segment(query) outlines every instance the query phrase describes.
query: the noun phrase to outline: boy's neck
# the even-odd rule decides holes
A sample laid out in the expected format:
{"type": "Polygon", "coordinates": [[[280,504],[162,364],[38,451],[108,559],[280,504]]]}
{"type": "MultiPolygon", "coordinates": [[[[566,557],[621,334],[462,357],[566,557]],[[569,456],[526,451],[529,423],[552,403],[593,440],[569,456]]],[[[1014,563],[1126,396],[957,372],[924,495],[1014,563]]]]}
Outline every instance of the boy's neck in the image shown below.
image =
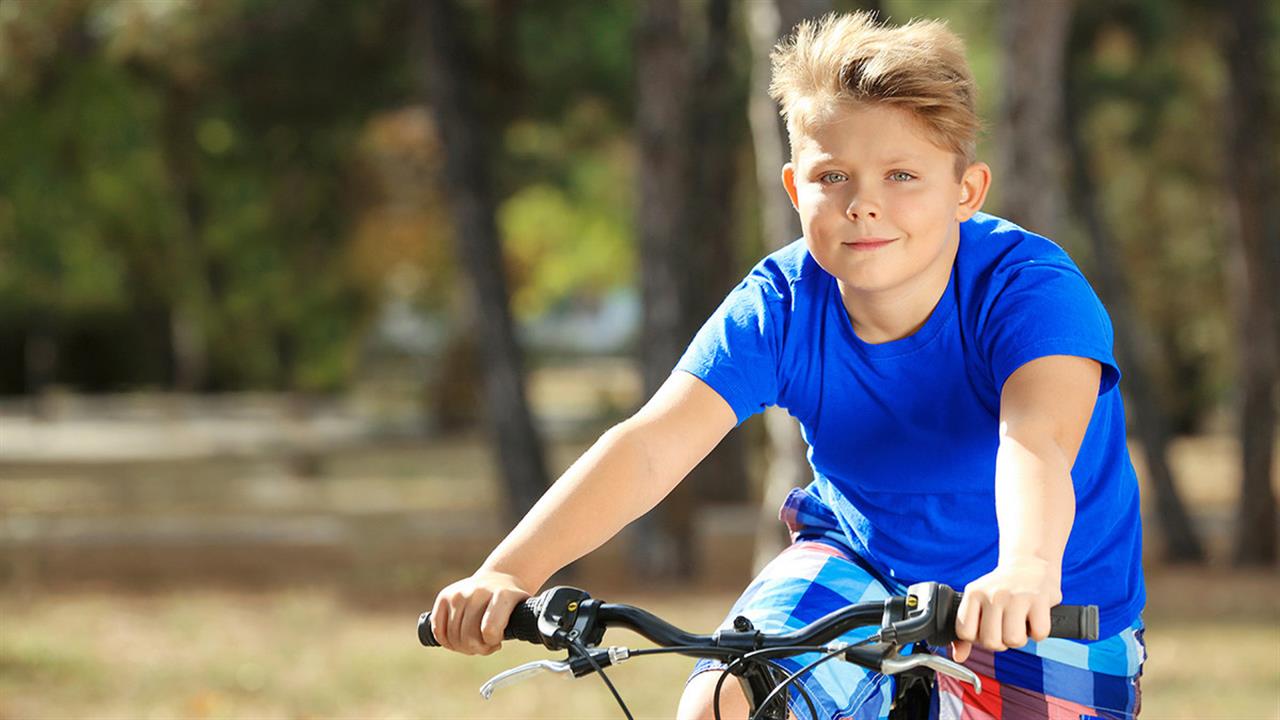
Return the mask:
{"type": "Polygon", "coordinates": [[[903,285],[881,290],[865,291],[849,287],[842,281],[838,281],[841,296],[853,329],[858,338],[869,344],[881,344],[908,337],[925,325],[946,290],[958,248],[958,231],[948,249],[943,251],[926,273],[903,285]]]}

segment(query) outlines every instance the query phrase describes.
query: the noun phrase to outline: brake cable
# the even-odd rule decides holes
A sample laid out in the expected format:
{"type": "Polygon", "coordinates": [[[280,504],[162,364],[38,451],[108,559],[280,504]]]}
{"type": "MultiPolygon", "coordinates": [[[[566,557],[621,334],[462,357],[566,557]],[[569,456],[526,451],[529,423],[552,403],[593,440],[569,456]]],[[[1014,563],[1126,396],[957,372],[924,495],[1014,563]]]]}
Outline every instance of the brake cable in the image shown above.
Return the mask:
{"type": "MultiPolygon", "coordinates": [[[[800,646],[788,646],[763,649],[750,652],[735,659],[723,669],[716,685],[713,697],[713,710],[716,720],[721,720],[720,709],[720,699],[723,686],[727,678],[732,672],[733,668],[742,663],[749,662],[756,662],[785,674],[786,670],[772,661],[759,659],[769,655],[783,655],[799,650],[818,650],[822,647],[800,646]]],[[[801,695],[809,709],[811,717],[816,717],[816,707],[804,686],[798,685],[801,695]]]]}
{"type": "MultiPolygon", "coordinates": [[[[750,720],[758,720],[764,710],[775,697],[798,679],[803,674],[811,671],[818,666],[837,657],[852,648],[866,645],[879,641],[881,635],[877,634],[855,643],[835,648],[814,661],[790,674],[767,695],[763,701],[758,704],[756,712],[752,714],[750,720]]],[[[804,688],[800,684],[796,688],[804,688]]],[[[811,713],[815,718],[817,713],[811,713]]]]}
{"type": "Polygon", "coordinates": [[[582,655],[600,677],[613,695],[613,696],[620,706],[627,720],[634,720],[634,719],[622,698],[612,683],[607,677],[602,668],[592,656],[590,652],[578,639],[571,637],[569,640],[569,646],[582,655]]]}

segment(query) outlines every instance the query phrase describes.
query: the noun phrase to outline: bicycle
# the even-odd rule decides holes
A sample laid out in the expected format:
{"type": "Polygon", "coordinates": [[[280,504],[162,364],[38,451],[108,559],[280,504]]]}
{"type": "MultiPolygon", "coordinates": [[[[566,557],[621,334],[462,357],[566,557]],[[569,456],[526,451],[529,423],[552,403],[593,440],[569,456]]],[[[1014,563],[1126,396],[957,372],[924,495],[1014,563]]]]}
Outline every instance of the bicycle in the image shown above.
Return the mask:
{"type": "MultiPolygon", "coordinates": [[[[955,620],[962,594],[942,583],[926,582],[910,585],[905,595],[849,605],[790,632],[770,634],[756,630],[746,617],[735,618],[732,629],[703,635],[689,633],[640,608],[596,600],[581,589],[559,585],[524,601],[515,610],[504,634],[505,639],[526,641],[569,653],[564,661],[537,660],[500,673],[482,686],[481,693],[487,700],[500,687],[546,672],[577,676],[598,673],[629,720],[633,716],[603,670],[633,657],[673,652],[691,657],[718,659],[728,664],[715,689],[713,710],[718,720],[721,689],[729,675],[738,676],[748,700],[751,720],[787,720],[786,689],[819,664],[839,658],[887,675],[900,676],[890,720],[906,720],[927,717],[935,672],[965,681],[981,692],[981,678],[964,666],[928,651],[926,646],[940,647],[954,639],[955,620]],[[659,646],[655,648],[598,647],[607,629],[613,625],[631,629],[659,646]],[[794,673],[787,673],[770,660],[817,651],[823,655],[794,673]],[[836,640],[848,631],[878,624],[880,629],[865,640],[850,644],[836,640]]],[[[1098,606],[1059,606],[1051,609],[1051,637],[1096,640],[1098,635],[1098,606]]],[[[436,646],[428,612],[419,615],[418,636],[423,646],[436,646]]],[[[814,706],[801,684],[796,686],[814,717],[814,706]]]]}

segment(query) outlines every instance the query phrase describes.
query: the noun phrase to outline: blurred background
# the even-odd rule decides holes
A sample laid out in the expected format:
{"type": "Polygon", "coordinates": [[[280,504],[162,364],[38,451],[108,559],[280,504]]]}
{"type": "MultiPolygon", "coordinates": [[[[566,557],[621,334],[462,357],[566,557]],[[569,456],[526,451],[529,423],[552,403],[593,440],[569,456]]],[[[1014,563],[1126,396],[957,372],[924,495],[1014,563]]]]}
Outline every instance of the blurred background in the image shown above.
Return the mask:
{"type": "MultiPolygon", "coordinates": [[[[1253,0],[1102,1],[852,0],[0,0],[0,718],[105,717],[622,717],[599,682],[536,681],[484,702],[474,690],[490,673],[540,655],[524,647],[477,659],[418,648],[412,625],[442,586],[470,572],[552,479],[662,381],[700,323],[759,257],[800,235],[777,176],[788,147],[767,88],[767,50],[799,20],[834,10],[873,9],[892,21],[940,17],[966,39],[987,127],[979,152],[996,170],[987,209],[1056,239],[1073,255],[1111,310],[1143,496],[1149,593],[1145,717],[1280,718],[1280,578],[1277,574],[1275,418],[1280,312],[1280,205],[1277,201],[1277,4],[1253,0]]],[[[776,508],[786,488],[805,483],[803,448],[785,413],[748,421],[663,506],[563,575],[601,597],[644,605],[696,631],[710,631],[761,560],[782,546],[776,508]]],[[[689,662],[664,656],[611,673],[638,716],[671,717],[689,662]]]]}

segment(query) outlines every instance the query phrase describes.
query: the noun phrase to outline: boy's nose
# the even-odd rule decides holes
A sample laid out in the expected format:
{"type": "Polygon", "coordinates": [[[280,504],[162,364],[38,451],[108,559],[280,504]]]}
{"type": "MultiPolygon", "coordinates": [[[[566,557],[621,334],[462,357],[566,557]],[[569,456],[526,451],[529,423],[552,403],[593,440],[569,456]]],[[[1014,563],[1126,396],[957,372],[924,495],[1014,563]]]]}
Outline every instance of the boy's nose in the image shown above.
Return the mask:
{"type": "Polygon", "coordinates": [[[871,219],[878,219],[879,215],[879,209],[877,205],[864,199],[858,198],[854,198],[849,204],[846,210],[846,215],[852,221],[871,219]]]}

